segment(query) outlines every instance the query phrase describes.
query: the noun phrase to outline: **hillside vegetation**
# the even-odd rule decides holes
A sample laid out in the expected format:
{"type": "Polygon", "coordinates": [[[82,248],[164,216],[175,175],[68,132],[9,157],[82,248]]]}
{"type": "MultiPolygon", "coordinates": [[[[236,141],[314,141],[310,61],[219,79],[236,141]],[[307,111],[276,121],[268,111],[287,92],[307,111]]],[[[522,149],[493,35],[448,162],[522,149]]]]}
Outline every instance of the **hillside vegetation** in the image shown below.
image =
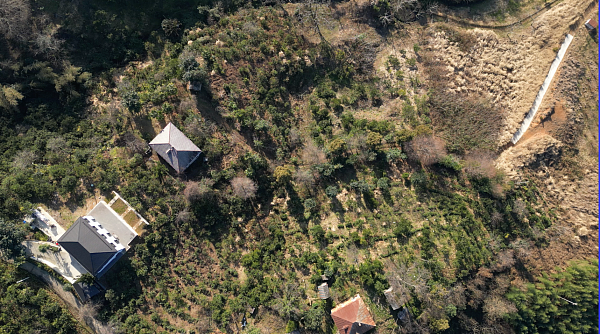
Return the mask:
{"type": "MultiPolygon", "coordinates": [[[[0,11],[0,214],[0,249],[7,262],[20,262],[17,244],[26,234],[9,232],[33,207],[44,205],[66,229],[72,222],[65,218],[91,198],[110,197],[114,189],[151,223],[138,241],[107,275],[110,290],[92,301],[99,306],[98,318],[123,333],[237,333],[245,315],[249,333],[337,333],[329,310],[358,293],[367,301],[377,326],[372,333],[597,333],[597,235],[576,230],[569,211],[552,197],[543,172],[583,182],[582,169],[597,168],[596,150],[578,148],[598,136],[593,117],[597,87],[569,106],[570,129],[582,135],[568,141],[559,130],[560,153],[544,151],[523,162],[517,176],[498,165],[497,159],[505,150],[503,138],[521,110],[514,106],[510,93],[481,85],[518,70],[509,64],[477,73],[459,61],[476,50],[485,61],[493,62],[490,50],[511,37],[435,21],[432,12],[461,13],[460,9],[432,1],[325,2],[310,0],[287,4],[233,1],[92,2],[6,0],[0,11]],[[171,121],[203,151],[203,156],[180,176],[146,146],[171,121]],[[382,293],[392,286],[396,300],[410,311],[409,322],[398,321],[382,293]],[[332,298],[320,301],[316,291],[326,275],[332,298]],[[202,83],[199,94],[188,91],[189,81],[202,83]],[[585,165],[572,156],[586,154],[585,165]]],[[[6,332],[25,333],[44,326],[46,332],[72,332],[77,323],[57,305],[44,305],[44,289],[18,292],[4,279],[0,287],[9,297],[6,306],[37,322],[15,321],[0,314],[0,326],[13,326],[6,332]]],[[[501,16],[522,15],[543,1],[507,1],[473,3],[472,10],[493,24],[501,16]]],[[[597,43],[582,33],[573,56],[597,71],[597,43]]],[[[542,83],[515,76],[522,91],[542,83]]],[[[540,47],[550,59],[554,36],[540,47]]],[[[3,276],[16,275],[14,265],[2,265],[3,276]]],[[[582,207],[596,206],[588,197],[582,207]]],[[[475,2],[452,0],[447,5],[475,2]]],[[[564,17],[560,27],[572,24],[564,17]]],[[[578,13],[575,4],[567,13],[578,13]]]]}

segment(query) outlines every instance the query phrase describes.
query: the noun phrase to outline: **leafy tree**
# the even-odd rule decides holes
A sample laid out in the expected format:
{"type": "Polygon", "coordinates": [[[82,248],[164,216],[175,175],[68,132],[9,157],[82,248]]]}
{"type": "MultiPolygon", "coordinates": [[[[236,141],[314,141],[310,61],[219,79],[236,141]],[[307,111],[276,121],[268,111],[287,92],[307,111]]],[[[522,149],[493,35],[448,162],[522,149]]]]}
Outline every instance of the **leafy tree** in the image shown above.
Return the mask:
{"type": "Polygon", "coordinates": [[[325,232],[321,226],[320,225],[316,225],[311,228],[310,233],[317,241],[322,242],[325,240],[325,232]]]}
{"type": "Polygon", "coordinates": [[[388,191],[390,186],[389,184],[389,180],[387,177],[383,177],[377,180],[377,187],[384,192],[388,191]]]}
{"type": "Polygon", "coordinates": [[[131,85],[127,83],[122,84],[119,90],[119,93],[122,99],[121,104],[126,108],[133,113],[139,113],[141,109],[141,104],[139,95],[131,85]]]}
{"type": "Polygon", "coordinates": [[[309,310],[305,312],[302,323],[303,323],[305,328],[311,330],[316,331],[320,331],[323,324],[325,317],[326,319],[326,314],[323,308],[316,303],[309,310]]]}
{"type": "Polygon", "coordinates": [[[367,260],[359,266],[358,274],[363,285],[374,290],[378,293],[382,293],[388,286],[387,280],[386,280],[383,269],[383,265],[380,261],[376,260],[367,260]]]}
{"type": "Polygon", "coordinates": [[[317,203],[314,199],[310,198],[309,198],[304,201],[304,203],[305,215],[308,216],[312,215],[314,212],[317,206],[317,203]]]}
{"type": "Polygon", "coordinates": [[[402,159],[406,158],[406,157],[401,150],[402,149],[396,148],[392,148],[386,152],[386,160],[391,163],[397,161],[398,159],[402,159]]]}
{"type": "Polygon", "coordinates": [[[83,273],[76,281],[76,283],[84,283],[90,285],[94,284],[95,279],[93,275],[89,273],[83,273]]]}
{"type": "Polygon", "coordinates": [[[347,148],[347,143],[341,138],[336,138],[329,143],[329,150],[333,156],[340,156],[344,154],[346,152],[347,148]]]}
{"type": "Polygon", "coordinates": [[[9,86],[0,85],[0,108],[3,108],[7,110],[15,109],[19,102],[24,97],[18,90],[13,87],[9,86]]]}
{"type": "Polygon", "coordinates": [[[78,184],[78,180],[75,176],[71,175],[67,176],[61,180],[61,193],[64,195],[70,193],[74,191],[78,184]]]}
{"type": "Polygon", "coordinates": [[[367,140],[366,141],[367,145],[375,149],[377,149],[380,147],[383,137],[382,135],[376,132],[369,132],[367,136],[367,140]]]}
{"type": "Polygon", "coordinates": [[[167,36],[179,35],[179,32],[181,28],[181,22],[180,22],[176,19],[164,19],[161,24],[161,27],[165,33],[166,37],[167,36]]]}
{"type": "Polygon", "coordinates": [[[24,239],[26,235],[26,232],[22,226],[23,225],[18,225],[11,222],[7,222],[0,218],[0,254],[3,258],[8,259],[14,259],[20,257],[24,255],[24,248],[21,243],[24,239]]]}
{"type": "Polygon", "coordinates": [[[412,225],[410,221],[404,218],[401,218],[395,225],[393,229],[393,232],[396,237],[403,237],[405,238],[409,236],[412,230],[412,225]]]}
{"type": "Polygon", "coordinates": [[[274,176],[278,184],[282,184],[283,185],[287,184],[291,181],[294,171],[294,167],[290,165],[286,165],[284,166],[279,166],[275,168],[274,172],[274,176]]]}

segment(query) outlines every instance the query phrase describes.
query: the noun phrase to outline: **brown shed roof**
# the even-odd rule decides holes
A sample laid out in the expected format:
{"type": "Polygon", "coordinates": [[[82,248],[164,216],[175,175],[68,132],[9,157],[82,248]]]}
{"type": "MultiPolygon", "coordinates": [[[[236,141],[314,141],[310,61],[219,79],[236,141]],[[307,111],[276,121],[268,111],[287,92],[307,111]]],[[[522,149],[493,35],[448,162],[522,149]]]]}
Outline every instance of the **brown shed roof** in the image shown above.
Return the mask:
{"type": "Polygon", "coordinates": [[[374,321],[367,306],[358,293],[357,295],[334,308],[331,312],[331,315],[340,334],[364,334],[376,326],[374,321]]]}

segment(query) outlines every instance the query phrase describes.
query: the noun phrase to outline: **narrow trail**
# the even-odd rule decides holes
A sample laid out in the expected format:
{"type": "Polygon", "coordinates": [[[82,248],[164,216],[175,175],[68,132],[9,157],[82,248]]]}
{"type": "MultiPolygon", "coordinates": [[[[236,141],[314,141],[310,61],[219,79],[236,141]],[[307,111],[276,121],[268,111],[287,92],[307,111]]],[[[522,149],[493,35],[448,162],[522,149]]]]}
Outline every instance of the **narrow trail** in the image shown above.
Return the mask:
{"type": "Polygon", "coordinates": [[[62,300],[67,304],[74,318],[78,319],[86,325],[93,333],[102,334],[106,334],[114,332],[110,328],[95,318],[90,313],[91,308],[87,307],[76,298],[73,293],[64,290],[60,281],[44,270],[28,262],[25,262],[18,267],[35,276],[44,283],[62,300]]]}
{"type": "MultiPolygon", "coordinates": [[[[500,30],[510,28],[514,26],[522,23],[552,8],[556,4],[561,2],[564,0],[555,0],[545,4],[544,7],[541,8],[523,18],[511,23],[503,24],[489,24],[479,23],[466,19],[459,18],[455,16],[442,13],[432,13],[431,16],[432,16],[448,20],[461,25],[465,27],[480,28],[491,29],[495,29],[500,30]]],[[[593,1],[597,3],[597,0],[593,1]]]]}

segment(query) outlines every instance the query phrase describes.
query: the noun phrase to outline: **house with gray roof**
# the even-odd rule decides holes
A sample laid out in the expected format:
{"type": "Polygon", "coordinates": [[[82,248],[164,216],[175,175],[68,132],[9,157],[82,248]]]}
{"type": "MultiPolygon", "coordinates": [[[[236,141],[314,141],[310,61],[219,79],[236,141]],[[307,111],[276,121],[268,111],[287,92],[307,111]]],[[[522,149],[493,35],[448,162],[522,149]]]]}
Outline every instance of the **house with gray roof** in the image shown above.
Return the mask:
{"type": "Polygon", "coordinates": [[[97,280],[91,285],[81,282],[73,284],[76,292],[83,301],[87,300],[106,289],[102,278],[118,261],[126,252],[135,238],[140,235],[135,228],[138,222],[129,218],[127,213],[134,211],[132,216],[146,224],[148,223],[136,213],[116,192],[115,197],[109,204],[102,200],[85,216],[79,217],[68,230],[61,235],[57,242],[71,257],[97,280]],[[125,212],[119,213],[113,208],[119,199],[128,209],[116,209],[125,212]]]}
{"type": "Polygon", "coordinates": [[[72,256],[91,274],[97,278],[101,277],[125,252],[125,247],[119,243],[117,239],[112,235],[90,216],[79,217],[76,221],[61,237],[58,241],[59,245],[65,249],[72,256]]]}
{"type": "Polygon", "coordinates": [[[175,126],[170,122],[149,144],[154,151],[168,163],[178,173],[182,173],[199,157],[201,150],[175,126]]]}

